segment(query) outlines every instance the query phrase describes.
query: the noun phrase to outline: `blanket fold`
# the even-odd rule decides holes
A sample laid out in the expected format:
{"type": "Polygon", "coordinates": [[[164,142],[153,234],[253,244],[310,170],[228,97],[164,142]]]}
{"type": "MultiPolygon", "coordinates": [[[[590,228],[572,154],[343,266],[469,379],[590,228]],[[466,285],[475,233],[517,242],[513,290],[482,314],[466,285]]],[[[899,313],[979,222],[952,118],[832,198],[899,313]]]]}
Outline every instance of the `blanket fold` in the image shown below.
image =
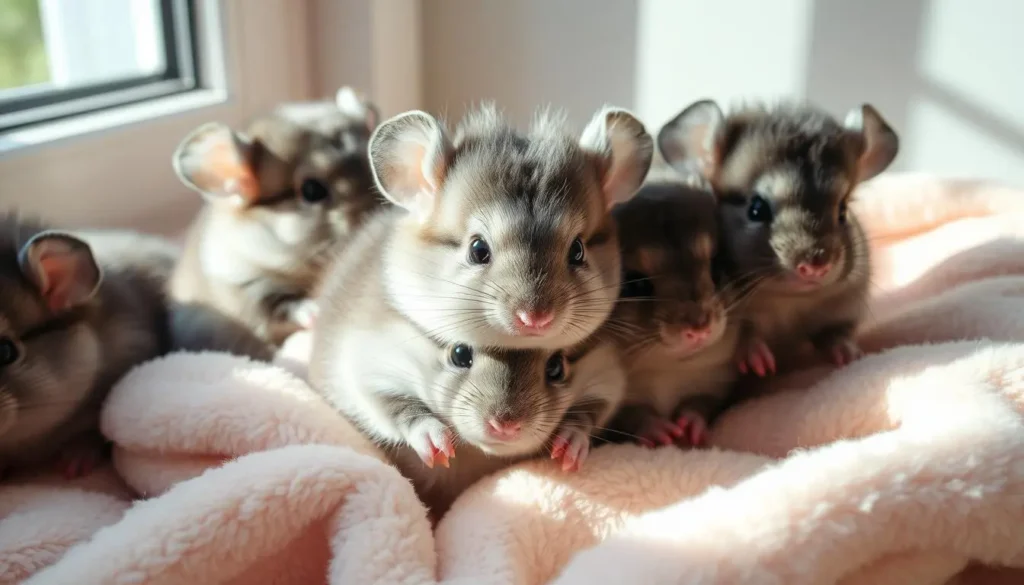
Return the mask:
{"type": "Polygon", "coordinates": [[[370,443],[314,393],[302,379],[308,336],[292,339],[275,365],[219,354],[175,354],[137,367],[116,386],[103,412],[102,429],[114,442],[116,475],[146,499],[132,504],[121,490],[33,478],[0,484],[0,583],[57,584],[451,584],[496,585],[558,583],[877,585],[912,583],[947,585],[1024,581],[1024,366],[1024,192],[999,185],[897,174],[870,181],[858,191],[855,208],[870,235],[875,261],[868,317],[858,336],[868,356],[840,370],[819,363],[769,381],[765,394],[726,412],[713,431],[713,449],[698,451],[618,445],[597,447],[580,473],[566,474],[544,459],[527,462],[482,480],[465,493],[433,531],[411,487],[370,443]]]}
{"type": "MultiPolygon", "coordinates": [[[[893,407],[881,422],[900,421],[898,430],[884,430],[858,440],[840,440],[817,449],[793,452],[777,465],[766,468],[727,490],[715,490],[639,517],[592,551],[578,555],[558,583],[581,583],[599,575],[613,582],[662,582],[655,578],[686,566],[686,576],[675,583],[833,583],[895,551],[944,551],[940,567],[962,569],[972,558],[994,564],[1019,566],[1024,560],[1024,457],[1024,378],[1024,344],[991,345],[965,342],[936,347],[905,347],[865,360],[864,365],[882,368],[921,358],[933,363],[919,375],[888,387],[888,403],[893,407]]],[[[785,442],[801,447],[801,433],[791,431],[792,394],[769,397],[785,442]]],[[[926,552],[923,559],[907,556],[884,571],[897,582],[906,565],[936,559],[936,552],[926,552]]],[[[723,421],[721,441],[740,441],[746,430],[736,420],[723,421]]],[[[875,583],[881,577],[876,573],[846,582],[875,583]]]]}

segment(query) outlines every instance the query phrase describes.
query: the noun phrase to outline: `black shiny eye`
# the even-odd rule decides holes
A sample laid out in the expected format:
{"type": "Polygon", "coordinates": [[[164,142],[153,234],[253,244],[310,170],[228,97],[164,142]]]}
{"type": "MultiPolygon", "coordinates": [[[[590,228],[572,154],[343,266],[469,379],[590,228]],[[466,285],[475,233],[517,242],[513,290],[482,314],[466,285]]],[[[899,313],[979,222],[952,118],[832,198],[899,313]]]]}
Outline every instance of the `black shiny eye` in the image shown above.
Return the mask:
{"type": "Polygon", "coordinates": [[[491,253],[488,245],[481,237],[474,237],[470,243],[469,248],[469,259],[472,264],[488,264],[491,258],[491,253]]]}
{"type": "Polygon", "coordinates": [[[11,339],[5,337],[0,339],[0,367],[4,367],[13,364],[19,357],[19,352],[17,346],[11,339]]]}
{"type": "Polygon", "coordinates": [[[838,219],[840,224],[845,224],[847,219],[847,203],[844,201],[840,203],[838,211],[838,219]]]}
{"type": "Polygon", "coordinates": [[[559,351],[550,357],[545,366],[545,378],[548,383],[560,383],[565,381],[566,377],[566,366],[564,354],[559,351]]]}
{"type": "Polygon", "coordinates": [[[311,203],[318,203],[329,197],[329,190],[323,182],[317,179],[310,178],[304,180],[300,187],[300,193],[304,201],[311,203]]]}
{"type": "Polygon", "coordinates": [[[451,350],[449,358],[450,357],[451,364],[457,367],[467,369],[471,367],[473,363],[473,351],[470,346],[463,344],[456,344],[451,350]]]}
{"type": "Polygon", "coordinates": [[[654,288],[653,284],[648,276],[640,272],[631,270],[626,270],[623,275],[619,298],[651,297],[654,295],[654,288]]]}
{"type": "Polygon", "coordinates": [[[568,258],[569,264],[573,266],[579,266],[584,264],[585,260],[585,247],[580,237],[576,237],[571,244],[569,251],[568,258]]]}
{"type": "Polygon", "coordinates": [[[768,223],[772,221],[772,212],[768,201],[759,195],[754,195],[751,200],[747,212],[748,218],[751,222],[762,223],[768,223]]]}

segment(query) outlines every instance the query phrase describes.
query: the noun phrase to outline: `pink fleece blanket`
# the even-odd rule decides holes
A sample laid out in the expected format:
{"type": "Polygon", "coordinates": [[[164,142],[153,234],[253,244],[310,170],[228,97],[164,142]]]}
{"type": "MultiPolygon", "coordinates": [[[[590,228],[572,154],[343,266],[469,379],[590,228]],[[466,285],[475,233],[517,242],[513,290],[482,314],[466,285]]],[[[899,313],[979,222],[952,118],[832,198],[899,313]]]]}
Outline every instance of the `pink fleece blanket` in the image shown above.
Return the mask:
{"type": "Polygon", "coordinates": [[[728,412],[715,429],[716,448],[704,451],[613,446],[597,447],[581,473],[565,475],[548,461],[529,462],[482,481],[461,497],[434,532],[410,485],[375,450],[316,396],[300,378],[308,339],[295,338],[275,366],[218,355],[173,355],[136,368],[113,391],[103,417],[103,431],[114,440],[116,477],[147,498],[130,504],[122,487],[100,475],[79,486],[56,481],[0,486],[0,582],[48,585],[140,583],[149,584],[535,584],[643,583],[648,584],[947,584],[1024,583],[1024,509],[1024,192],[987,184],[895,175],[877,179],[860,190],[857,210],[870,232],[877,265],[870,316],[859,338],[869,355],[841,371],[819,365],[772,382],[778,391],[728,412]]]}

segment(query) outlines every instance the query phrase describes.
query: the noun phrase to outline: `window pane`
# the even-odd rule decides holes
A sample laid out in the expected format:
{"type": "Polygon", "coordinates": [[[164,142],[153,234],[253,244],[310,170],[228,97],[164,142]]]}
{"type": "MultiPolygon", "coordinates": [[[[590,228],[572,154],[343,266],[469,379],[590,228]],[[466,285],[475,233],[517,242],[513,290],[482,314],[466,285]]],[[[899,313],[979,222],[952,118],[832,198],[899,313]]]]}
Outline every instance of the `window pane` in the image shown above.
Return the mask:
{"type": "Polygon", "coordinates": [[[13,71],[0,87],[0,97],[9,98],[47,91],[72,89],[102,83],[161,75],[167,68],[160,0],[3,0],[0,16],[4,62],[0,67],[13,71]],[[15,29],[13,34],[9,34],[8,28],[15,29]]]}
{"type": "Polygon", "coordinates": [[[44,44],[41,19],[38,0],[3,0],[0,4],[0,91],[45,83],[50,80],[49,66],[44,44]]]}

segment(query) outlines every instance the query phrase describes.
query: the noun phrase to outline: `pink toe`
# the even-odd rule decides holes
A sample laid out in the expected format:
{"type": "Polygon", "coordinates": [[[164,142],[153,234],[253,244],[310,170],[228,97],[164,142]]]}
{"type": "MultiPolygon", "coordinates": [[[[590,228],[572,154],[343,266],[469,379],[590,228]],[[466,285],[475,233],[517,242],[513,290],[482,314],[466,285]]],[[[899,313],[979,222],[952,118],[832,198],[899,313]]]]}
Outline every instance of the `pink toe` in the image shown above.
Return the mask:
{"type": "Polygon", "coordinates": [[[706,430],[703,424],[695,424],[691,430],[690,434],[690,438],[692,445],[697,446],[703,445],[706,438],[706,430]]]}
{"type": "Polygon", "coordinates": [[[840,367],[844,365],[844,360],[842,352],[839,348],[834,348],[832,352],[833,363],[840,367]]]}
{"type": "Polygon", "coordinates": [[[754,372],[760,377],[764,377],[766,373],[764,364],[760,356],[753,356],[751,360],[751,365],[754,372]]]}
{"type": "Polygon", "coordinates": [[[568,445],[567,441],[562,437],[560,436],[555,438],[552,446],[551,457],[553,459],[557,459],[561,457],[564,453],[568,445]]]}

